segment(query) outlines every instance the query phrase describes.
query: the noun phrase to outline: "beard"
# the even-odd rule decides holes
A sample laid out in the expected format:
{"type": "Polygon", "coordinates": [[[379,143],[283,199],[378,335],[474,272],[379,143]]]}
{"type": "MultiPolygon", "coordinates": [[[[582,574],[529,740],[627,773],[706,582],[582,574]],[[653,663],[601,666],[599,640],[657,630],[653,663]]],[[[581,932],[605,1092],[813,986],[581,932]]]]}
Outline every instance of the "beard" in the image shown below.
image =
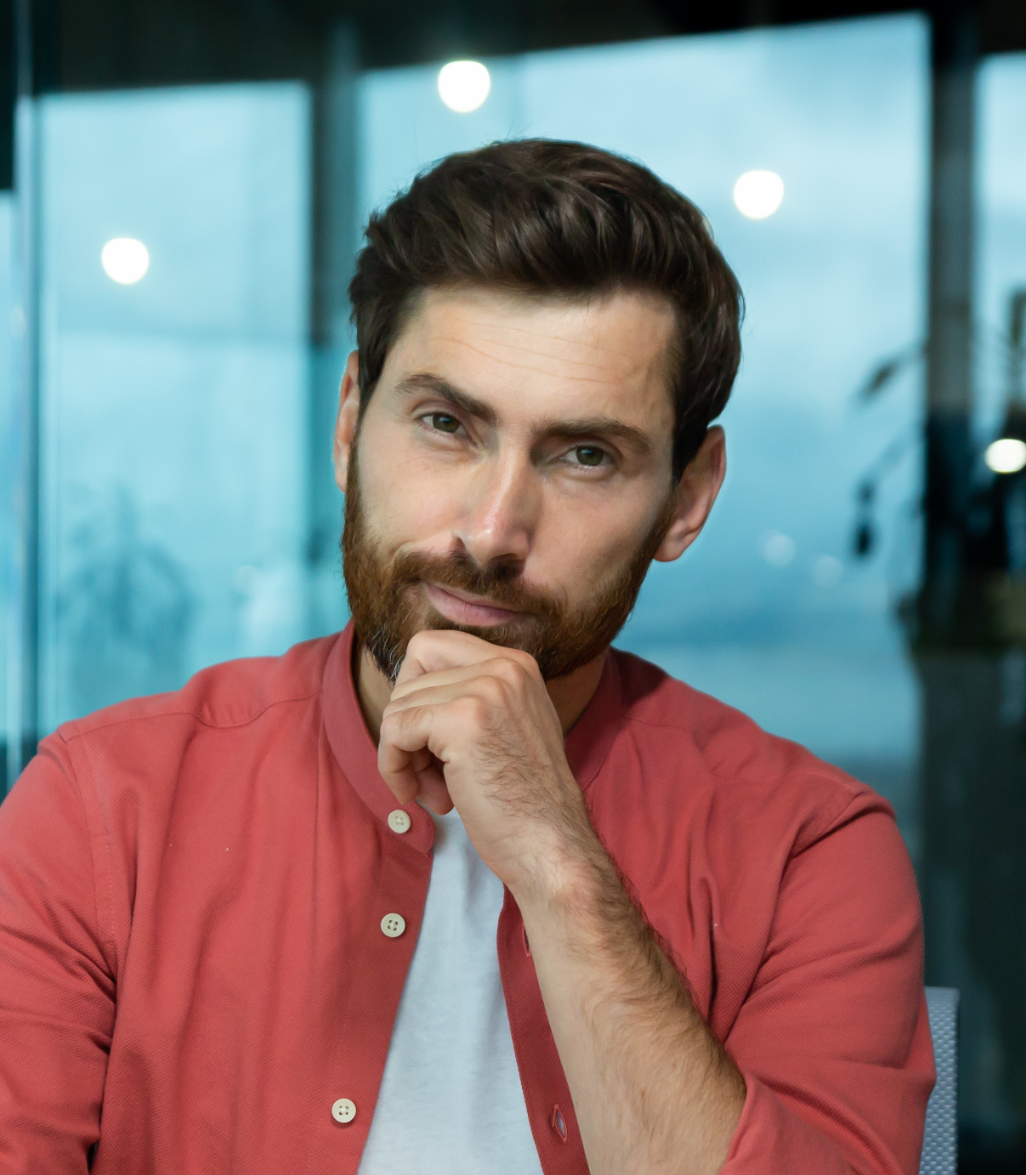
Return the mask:
{"type": "Polygon", "coordinates": [[[498,646],[521,650],[535,658],[544,680],[563,677],[588,664],[606,650],[629,617],[650,564],[673,518],[675,494],[669,493],[657,521],[640,545],[597,592],[576,606],[524,583],[518,564],[499,561],[481,568],[465,550],[439,555],[407,550],[389,558],[370,534],[360,492],[355,442],[348,471],[342,541],[343,572],[356,635],[373,656],[379,668],[394,684],[411,638],[422,630],[456,630],[474,635],[498,646]],[[417,588],[425,582],[486,598],[495,606],[523,613],[516,621],[490,626],[461,625],[441,615],[417,588]]]}

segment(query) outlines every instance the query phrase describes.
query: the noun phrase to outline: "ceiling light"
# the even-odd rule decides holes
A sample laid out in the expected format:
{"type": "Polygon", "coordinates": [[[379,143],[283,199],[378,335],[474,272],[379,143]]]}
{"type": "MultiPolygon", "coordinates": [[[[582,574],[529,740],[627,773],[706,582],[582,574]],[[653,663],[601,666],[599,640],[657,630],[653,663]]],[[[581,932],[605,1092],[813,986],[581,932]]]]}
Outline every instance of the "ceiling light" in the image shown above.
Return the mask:
{"type": "Polygon", "coordinates": [[[796,550],[796,544],[790,536],[777,531],[769,531],[763,534],[760,543],[760,549],[763,559],[772,566],[783,567],[787,565],[793,560],[796,550]]]}
{"type": "Polygon", "coordinates": [[[780,176],[771,171],[754,170],[745,173],[736,181],[733,191],[734,202],[741,213],[749,219],[763,219],[773,214],[780,206],[784,193],[784,185],[780,176]]]}
{"type": "Polygon", "coordinates": [[[133,284],[139,281],[148,271],[150,259],[148,251],[141,241],[131,238],[115,238],[106,243],[101,253],[101,261],[104,270],[111,279],[120,284],[133,284]]]}
{"type": "Polygon", "coordinates": [[[1002,474],[1009,474],[1018,472],[1026,466],[1026,444],[1023,440],[1012,438],[1001,438],[991,443],[985,451],[984,458],[987,465],[992,471],[1002,474]]]}
{"type": "Polygon", "coordinates": [[[490,91],[491,80],[488,69],[480,62],[467,60],[449,62],[439,72],[437,85],[441,99],[449,108],[457,112],[466,113],[476,110],[484,103],[490,91]]]}

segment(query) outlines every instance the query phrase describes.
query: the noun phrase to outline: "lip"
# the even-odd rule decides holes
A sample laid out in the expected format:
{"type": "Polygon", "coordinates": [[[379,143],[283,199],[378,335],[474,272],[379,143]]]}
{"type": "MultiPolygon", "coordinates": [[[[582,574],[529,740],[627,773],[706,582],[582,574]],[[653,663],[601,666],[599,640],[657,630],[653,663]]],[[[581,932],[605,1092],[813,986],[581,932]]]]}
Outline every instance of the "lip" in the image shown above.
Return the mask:
{"type": "Polygon", "coordinates": [[[425,589],[430,602],[441,615],[454,623],[472,625],[477,627],[496,626],[523,618],[526,614],[520,611],[503,608],[489,603],[484,599],[466,596],[451,589],[425,582],[425,589]]]}

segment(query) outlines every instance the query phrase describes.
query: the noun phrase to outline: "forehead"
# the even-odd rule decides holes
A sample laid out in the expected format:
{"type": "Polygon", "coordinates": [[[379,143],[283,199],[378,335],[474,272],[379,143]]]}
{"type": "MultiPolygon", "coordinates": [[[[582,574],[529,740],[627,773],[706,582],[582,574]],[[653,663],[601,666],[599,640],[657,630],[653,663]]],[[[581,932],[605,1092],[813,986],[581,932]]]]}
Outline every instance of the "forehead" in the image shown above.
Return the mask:
{"type": "Polygon", "coordinates": [[[668,354],[675,327],[674,312],[668,300],[647,292],[617,291],[590,298],[538,297],[472,287],[453,290],[428,289],[421,294],[407,323],[388,354],[381,382],[385,387],[414,372],[429,372],[487,400],[503,414],[543,411],[545,415],[611,414],[655,427],[672,427],[673,408],[668,391],[668,354]]]}

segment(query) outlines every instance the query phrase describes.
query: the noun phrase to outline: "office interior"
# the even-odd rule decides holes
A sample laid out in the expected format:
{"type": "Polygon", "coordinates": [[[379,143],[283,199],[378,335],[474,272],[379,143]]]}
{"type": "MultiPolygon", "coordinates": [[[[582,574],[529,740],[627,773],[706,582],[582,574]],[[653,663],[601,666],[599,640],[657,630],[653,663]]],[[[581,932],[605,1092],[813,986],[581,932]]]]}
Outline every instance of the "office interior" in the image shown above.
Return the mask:
{"type": "Polygon", "coordinates": [[[0,6],[0,322],[0,405],[5,491],[0,510],[2,781],[11,786],[41,738],[65,721],[126,697],[175,689],[200,667],[229,658],[268,655],[343,626],[348,616],[338,547],[343,507],[331,466],[331,433],[341,370],[354,341],[346,291],[365,218],[438,157],[510,136],[583,139],[641,160],[699,204],[745,291],[744,364],[726,413],[729,477],[706,532],[680,563],[654,566],[618,643],[867,781],[890,800],[917,870],[926,923],[927,983],[960,989],[959,1170],[976,1175],[1026,1171],[1026,7],[1018,0],[940,0],[928,7],[820,0],[494,0],[20,0],[0,6]]]}

